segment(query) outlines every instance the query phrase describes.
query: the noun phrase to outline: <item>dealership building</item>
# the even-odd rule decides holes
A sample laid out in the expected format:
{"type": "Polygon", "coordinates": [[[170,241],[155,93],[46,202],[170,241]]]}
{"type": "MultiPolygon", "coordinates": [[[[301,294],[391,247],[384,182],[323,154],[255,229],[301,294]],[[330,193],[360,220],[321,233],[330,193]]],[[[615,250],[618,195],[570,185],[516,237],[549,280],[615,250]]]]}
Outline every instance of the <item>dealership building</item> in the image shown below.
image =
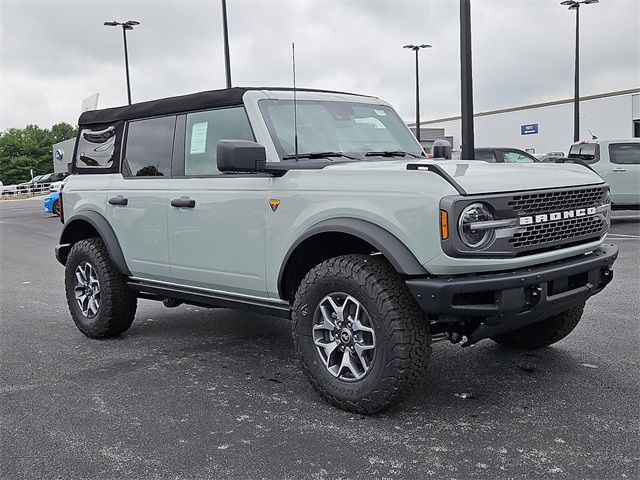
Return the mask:
{"type": "MultiPolygon", "coordinates": [[[[474,113],[475,147],[515,147],[534,153],[543,153],[558,151],[566,154],[573,140],[573,98],[478,113],[474,113]]],[[[580,140],[589,140],[593,137],[623,139],[640,136],[640,88],[631,89],[580,97],[580,140]]],[[[459,149],[461,144],[461,117],[457,116],[421,122],[421,135],[428,138],[432,135],[452,140],[453,149],[459,149]]],[[[415,123],[409,125],[415,131],[415,123]]]]}

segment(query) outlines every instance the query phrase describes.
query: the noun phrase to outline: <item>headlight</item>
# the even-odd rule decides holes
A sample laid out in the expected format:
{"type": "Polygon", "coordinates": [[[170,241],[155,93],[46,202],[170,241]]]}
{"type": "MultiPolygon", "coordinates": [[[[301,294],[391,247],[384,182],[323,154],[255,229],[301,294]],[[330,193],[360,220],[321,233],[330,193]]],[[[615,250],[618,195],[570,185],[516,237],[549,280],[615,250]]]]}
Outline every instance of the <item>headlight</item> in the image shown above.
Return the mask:
{"type": "Polygon", "coordinates": [[[494,218],[490,208],[485,203],[473,203],[465,208],[462,212],[459,218],[458,227],[460,237],[466,246],[473,249],[479,249],[489,244],[494,239],[494,230],[490,228],[474,228],[472,225],[478,222],[492,221],[494,218]]]}

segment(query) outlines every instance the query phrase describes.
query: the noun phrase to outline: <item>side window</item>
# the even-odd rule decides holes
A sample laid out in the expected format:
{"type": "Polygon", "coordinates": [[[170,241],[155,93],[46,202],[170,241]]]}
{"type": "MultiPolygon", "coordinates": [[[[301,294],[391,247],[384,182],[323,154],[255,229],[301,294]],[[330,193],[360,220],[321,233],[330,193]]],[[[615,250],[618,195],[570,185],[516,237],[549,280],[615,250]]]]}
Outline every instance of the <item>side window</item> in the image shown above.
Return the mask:
{"type": "Polygon", "coordinates": [[[101,130],[82,129],[79,138],[75,162],[77,167],[84,168],[92,167],[99,168],[108,168],[112,166],[114,161],[114,154],[116,139],[116,130],[114,126],[110,126],[101,130]]]}
{"type": "Polygon", "coordinates": [[[587,143],[583,144],[575,144],[571,146],[568,156],[572,158],[577,158],[583,161],[588,164],[593,164],[599,162],[599,146],[594,143],[587,143]]]}
{"type": "Polygon", "coordinates": [[[503,151],[503,159],[505,163],[535,163],[535,161],[529,157],[517,152],[511,151],[503,151]]]}
{"type": "Polygon", "coordinates": [[[247,116],[243,107],[233,107],[192,113],[187,114],[186,121],[185,148],[185,175],[214,175],[219,173],[217,166],[217,144],[219,140],[255,140],[247,116]]]}
{"type": "Polygon", "coordinates": [[[145,177],[154,176],[170,176],[174,133],[176,116],[170,116],[130,122],[127,131],[125,155],[123,165],[123,176],[141,176],[145,177]]]}
{"type": "Polygon", "coordinates": [[[616,144],[610,144],[609,148],[610,162],[616,164],[640,164],[640,143],[618,143],[616,144]]]}
{"type": "Polygon", "coordinates": [[[478,160],[487,162],[491,163],[495,163],[498,161],[497,160],[493,151],[485,150],[481,150],[479,151],[475,151],[475,160],[478,160]]]}

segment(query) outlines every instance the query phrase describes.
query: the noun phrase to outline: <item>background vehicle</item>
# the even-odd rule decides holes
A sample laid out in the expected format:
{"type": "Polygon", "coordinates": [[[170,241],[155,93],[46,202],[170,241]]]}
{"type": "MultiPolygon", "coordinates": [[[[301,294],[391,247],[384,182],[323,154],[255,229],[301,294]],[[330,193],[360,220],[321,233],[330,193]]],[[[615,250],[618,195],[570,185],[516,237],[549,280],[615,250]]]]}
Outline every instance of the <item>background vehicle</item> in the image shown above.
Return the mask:
{"type": "Polygon", "coordinates": [[[60,191],[51,193],[44,198],[43,203],[43,207],[44,211],[58,216],[60,215],[60,191]]]}
{"type": "Polygon", "coordinates": [[[598,139],[571,144],[568,157],[579,159],[586,163],[602,177],[610,186],[612,204],[614,208],[640,208],[640,139],[635,138],[631,139],[598,139]]]}
{"type": "Polygon", "coordinates": [[[478,160],[493,163],[534,163],[539,161],[534,156],[522,150],[514,148],[496,147],[483,147],[475,149],[475,158],[472,160],[478,160]]]}
{"type": "Polygon", "coordinates": [[[67,181],[69,177],[68,175],[63,178],[63,179],[59,181],[55,181],[50,184],[49,189],[52,192],[59,192],[66,181],[67,181]]]}
{"type": "MultiPolygon", "coordinates": [[[[128,330],[134,319],[138,298],[161,300],[168,308],[183,303],[242,309],[292,319],[294,343],[303,369],[313,388],[332,404],[353,412],[372,413],[388,407],[416,384],[426,372],[434,340],[473,343],[489,338],[503,345],[523,349],[539,349],[563,339],[579,323],[586,300],[607,286],[618,247],[603,244],[609,225],[608,187],[597,174],[580,164],[511,165],[478,161],[429,160],[411,132],[390,105],[376,97],[312,90],[235,88],[164,99],[81,114],[72,175],[61,191],[63,229],[55,255],[65,267],[65,290],[71,315],[80,332],[91,338],[114,337],[128,330]]],[[[504,163],[520,154],[514,149],[500,149],[504,163]]]]}

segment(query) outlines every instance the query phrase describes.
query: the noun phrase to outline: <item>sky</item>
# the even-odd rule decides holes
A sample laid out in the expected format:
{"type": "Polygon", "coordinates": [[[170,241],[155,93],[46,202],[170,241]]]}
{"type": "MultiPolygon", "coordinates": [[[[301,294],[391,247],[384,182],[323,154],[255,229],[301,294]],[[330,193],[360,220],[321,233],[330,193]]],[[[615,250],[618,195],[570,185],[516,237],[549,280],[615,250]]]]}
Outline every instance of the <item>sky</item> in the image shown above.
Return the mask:
{"type": "MultiPolygon", "coordinates": [[[[103,26],[104,21],[137,19],[142,24],[127,33],[133,102],[225,87],[221,0],[198,1],[104,0],[0,0],[0,130],[34,124],[47,127],[62,120],[76,125],[83,99],[99,92],[99,109],[127,103],[122,29],[103,26]]],[[[227,0],[233,85],[238,86],[292,86],[291,43],[295,41],[297,86],[369,94],[388,100],[408,122],[415,118],[415,58],[413,52],[402,48],[406,43],[430,44],[434,47],[420,52],[421,120],[460,115],[459,0],[227,0]]],[[[475,112],[573,97],[575,13],[559,5],[560,0],[471,0],[474,91],[475,112]]],[[[581,95],[640,87],[640,0],[600,0],[599,4],[580,7],[581,95]]]]}

